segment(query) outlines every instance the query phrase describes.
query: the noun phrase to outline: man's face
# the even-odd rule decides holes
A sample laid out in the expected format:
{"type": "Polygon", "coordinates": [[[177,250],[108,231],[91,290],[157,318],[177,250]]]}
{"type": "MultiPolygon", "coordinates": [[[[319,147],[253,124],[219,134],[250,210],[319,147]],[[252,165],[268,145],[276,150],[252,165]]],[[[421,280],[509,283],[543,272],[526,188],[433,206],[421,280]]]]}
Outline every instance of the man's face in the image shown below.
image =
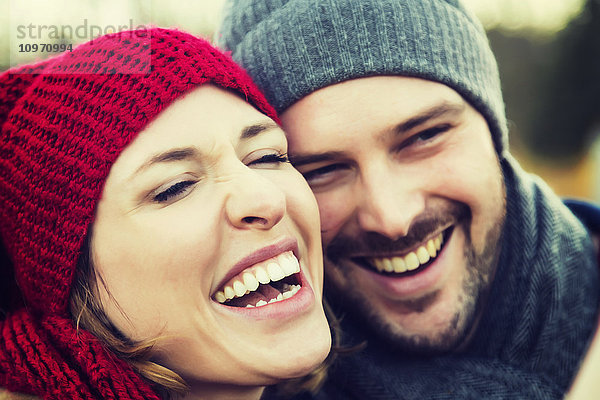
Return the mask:
{"type": "Polygon", "coordinates": [[[485,296],[496,266],[505,211],[505,193],[501,171],[488,126],[484,118],[455,91],[444,85],[420,79],[395,76],[380,76],[352,80],[318,90],[287,109],[281,116],[289,141],[289,151],[293,162],[310,184],[319,204],[329,292],[328,296],[342,300],[374,329],[403,349],[430,352],[450,350],[460,344],[476,321],[478,306],[485,296]]]}

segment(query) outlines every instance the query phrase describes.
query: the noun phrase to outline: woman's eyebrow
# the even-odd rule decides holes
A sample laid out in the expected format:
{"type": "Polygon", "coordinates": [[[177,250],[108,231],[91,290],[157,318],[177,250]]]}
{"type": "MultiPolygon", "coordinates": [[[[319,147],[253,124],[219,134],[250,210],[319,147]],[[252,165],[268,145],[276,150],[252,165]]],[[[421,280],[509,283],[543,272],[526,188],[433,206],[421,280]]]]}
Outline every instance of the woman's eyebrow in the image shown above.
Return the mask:
{"type": "MultiPolygon", "coordinates": [[[[199,154],[197,149],[193,147],[186,147],[182,148],[174,148],[154,155],[141,165],[132,175],[136,175],[153,165],[160,163],[165,163],[189,159],[198,158],[199,154]]],[[[240,139],[249,139],[272,129],[279,129],[279,125],[272,121],[262,122],[249,125],[243,128],[240,135],[240,139]]]]}
{"type": "Polygon", "coordinates": [[[135,171],[133,175],[135,175],[139,173],[153,165],[160,163],[165,163],[195,158],[198,158],[199,155],[197,149],[193,147],[187,147],[183,148],[176,148],[172,149],[153,155],[149,160],[145,162],[135,171]]]}
{"type": "Polygon", "coordinates": [[[243,128],[240,135],[240,139],[248,139],[254,137],[263,132],[273,129],[279,129],[279,127],[276,123],[272,121],[262,122],[249,125],[243,128]]]}

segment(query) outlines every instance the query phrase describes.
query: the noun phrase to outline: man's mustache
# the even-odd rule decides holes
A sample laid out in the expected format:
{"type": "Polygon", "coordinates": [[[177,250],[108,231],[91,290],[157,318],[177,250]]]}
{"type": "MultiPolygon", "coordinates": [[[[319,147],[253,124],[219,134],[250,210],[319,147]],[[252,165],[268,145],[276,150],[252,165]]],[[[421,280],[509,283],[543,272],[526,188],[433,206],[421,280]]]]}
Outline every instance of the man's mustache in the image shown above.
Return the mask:
{"type": "Polygon", "coordinates": [[[340,258],[368,255],[382,255],[401,254],[413,249],[417,245],[441,230],[466,219],[470,221],[470,211],[467,205],[457,202],[448,202],[442,207],[437,206],[427,209],[412,222],[407,235],[394,240],[380,233],[361,231],[358,235],[350,236],[340,233],[328,244],[325,250],[326,256],[334,262],[340,258]]]}

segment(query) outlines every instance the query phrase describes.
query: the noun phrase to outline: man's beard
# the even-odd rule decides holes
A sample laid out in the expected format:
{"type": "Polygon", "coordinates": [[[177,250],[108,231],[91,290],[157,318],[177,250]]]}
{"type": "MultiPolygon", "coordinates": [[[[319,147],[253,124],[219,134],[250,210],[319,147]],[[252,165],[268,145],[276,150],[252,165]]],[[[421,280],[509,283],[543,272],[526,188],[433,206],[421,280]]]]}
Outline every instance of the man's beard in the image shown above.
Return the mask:
{"type": "MultiPolygon", "coordinates": [[[[343,290],[328,282],[326,273],[325,292],[334,303],[342,303],[344,311],[350,314],[369,330],[373,331],[387,346],[399,351],[422,354],[437,354],[453,350],[460,346],[475,328],[489,291],[499,254],[501,236],[504,223],[504,214],[485,234],[485,247],[477,253],[472,241],[470,228],[472,220],[470,209],[464,204],[456,202],[448,202],[442,207],[427,210],[414,221],[407,235],[396,240],[392,240],[375,232],[365,232],[353,237],[337,235],[325,249],[325,269],[337,269],[337,273],[348,274],[353,267],[346,266],[343,260],[359,254],[400,254],[423,242],[434,233],[445,227],[453,225],[453,233],[458,229],[462,229],[465,235],[464,254],[466,273],[457,301],[458,306],[453,309],[454,314],[445,328],[431,336],[403,333],[382,317],[381,312],[376,312],[360,290],[343,290]]],[[[413,301],[402,301],[402,307],[418,313],[425,312],[435,301],[440,293],[436,291],[413,301]]]]}

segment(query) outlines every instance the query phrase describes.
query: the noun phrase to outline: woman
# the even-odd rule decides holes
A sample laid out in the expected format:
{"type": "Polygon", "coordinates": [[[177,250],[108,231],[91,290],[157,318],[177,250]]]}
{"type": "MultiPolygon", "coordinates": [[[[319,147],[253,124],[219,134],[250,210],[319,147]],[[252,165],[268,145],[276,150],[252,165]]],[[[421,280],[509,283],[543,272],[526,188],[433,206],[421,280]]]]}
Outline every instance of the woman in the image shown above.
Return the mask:
{"type": "Polygon", "coordinates": [[[7,72],[0,77],[1,105],[0,213],[2,237],[13,265],[1,275],[13,275],[18,285],[10,285],[0,329],[0,387],[45,398],[92,399],[157,399],[177,394],[189,399],[259,399],[265,386],[309,373],[326,357],[331,340],[321,304],[322,266],[317,206],[308,186],[287,161],[285,136],[276,123],[275,113],[242,70],[227,57],[202,40],[181,32],[156,28],[104,36],[53,59],[7,72]]]}

